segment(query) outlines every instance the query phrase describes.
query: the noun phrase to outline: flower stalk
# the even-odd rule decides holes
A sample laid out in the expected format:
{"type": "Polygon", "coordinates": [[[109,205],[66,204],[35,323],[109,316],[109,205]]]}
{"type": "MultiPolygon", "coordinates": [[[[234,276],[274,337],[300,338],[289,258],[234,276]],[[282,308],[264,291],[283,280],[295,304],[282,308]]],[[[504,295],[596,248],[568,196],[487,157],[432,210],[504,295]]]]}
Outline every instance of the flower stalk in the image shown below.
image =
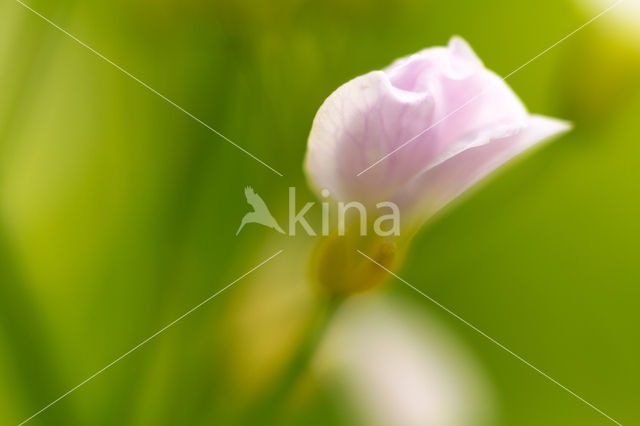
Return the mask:
{"type": "Polygon", "coordinates": [[[334,294],[320,300],[312,317],[295,350],[274,383],[262,394],[253,408],[247,411],[247,416],[240,424],[261,424],[265,425],[280,424],[290,408],[303,380],[308,373],[314,355],[321,344],[332,320],[345,298],[341,295],[334,294]]]}

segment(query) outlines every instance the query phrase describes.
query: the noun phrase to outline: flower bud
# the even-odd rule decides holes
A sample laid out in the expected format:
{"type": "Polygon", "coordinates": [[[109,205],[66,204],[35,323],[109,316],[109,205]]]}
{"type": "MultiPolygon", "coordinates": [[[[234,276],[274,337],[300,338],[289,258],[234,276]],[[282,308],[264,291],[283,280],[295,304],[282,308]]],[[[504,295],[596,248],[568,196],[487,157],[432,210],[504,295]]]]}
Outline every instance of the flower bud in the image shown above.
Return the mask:
{"type": "Polygon", "coordinates": [[[384,238],[376,236],[363,237],[350,232],[343,236],[336,234],[327,237],[320,241],[316,249],[314,258],[312,262],[312,279],[331,294],[341,296],[364,291],[380,284],[389,278],[389,273],[379,266],[392,270],[397,267],[402,257],[398,247],[398,242],[396,238],[384,238]],[[366,257],[362,253],[374,260],[378,265],[366,257]]]}
{"type": "Polygon", "coordinates": [[[399,60],[384,70],[371,72],[347,82],[328,97],[317,112],[309,137],[305,167],[310,183],[318,192],[325,187],[336,201],[356,201],[368,206],[374,206],[379,202],[393,202],[401,208],[404,224],[418,225],[508,160],[542,141],[569,129],[569,124],[560,120],[529,114],[525,107],[503,79],[487,69],[464,40],[455,36],[446,47],[433,47],[399,60]]]}

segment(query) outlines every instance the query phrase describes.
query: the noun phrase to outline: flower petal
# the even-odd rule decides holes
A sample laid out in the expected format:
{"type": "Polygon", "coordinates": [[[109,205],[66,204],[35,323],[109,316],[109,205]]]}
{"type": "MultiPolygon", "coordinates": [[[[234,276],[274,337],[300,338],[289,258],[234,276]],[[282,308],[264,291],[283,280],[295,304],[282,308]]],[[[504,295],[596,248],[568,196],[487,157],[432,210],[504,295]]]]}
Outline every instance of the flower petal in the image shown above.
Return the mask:
{"type": "Polygon", "coordinates": [[[306,162],[306,169],[316,189],[329,189],[336,200],[356,200],[366,203],[388,198],[408,179],[423,168],[425,163],[435,154],[430,148],[435,146],[433,135],[424,135],[418,143],[408,145],[361,177],[355,175],[394,149],[401,143],[416,135],[431,123],[434,108],[432,97],[427,93],[416,93],[394,88],[383,71],[375,71],[350,81],[336,90],[323,104],[315,117],[309,140],[306,162]]]}
{"type": "Polygon", "coordinates": [[[497,75],[486,69],[466,42],[460,38],[453,38],[447,47],[431,48],[397,61],[384,71],[375,71],[349,81],[330,95],[320,108],[315,118],[309,139],[306,168],[315,189],[329,189],[334,199],[345,201],[354,200],[369,204],[392,198],[405,184],[430,165],[455,151],[466,149],[465,136],[489,127],[521,122],[527,118],[527,111],[515,94],[497,75]],[[383,160],[367,169],[386,156],[383,160]]]}
{"type": "Polygon", "coordinates": [[[496,169],[520,153],[537,144],[570,129],[571,125],[564,121],[532,114],[525,121],[522,128],[518,130],[502,126],[495,127],[491,131],[485,130],[475,135],[475,142],[468,142],[468,148],[461,151],[417,176],[413,181],[408,183],[395,201],[404,206],[412,206],[415,221],[425,220],[496,169]]]}

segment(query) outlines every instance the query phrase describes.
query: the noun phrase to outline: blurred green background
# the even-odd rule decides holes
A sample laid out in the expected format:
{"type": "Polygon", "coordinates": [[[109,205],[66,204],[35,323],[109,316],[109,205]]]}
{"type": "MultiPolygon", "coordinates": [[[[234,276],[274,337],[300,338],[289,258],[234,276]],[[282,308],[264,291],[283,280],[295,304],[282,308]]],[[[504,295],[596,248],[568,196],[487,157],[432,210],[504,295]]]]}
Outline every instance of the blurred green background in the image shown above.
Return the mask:
{"type": "MultiPolygon", "coordinates": [[[[34,425],[189,425],[232,424],[259,385],[250,383],[257,366],[245,352],[286,352],[286,338],[254,340],[248,330],[264,328],[265,314],[245,307],[250,289],[268,282],[284,297],[306,289],[303,252],[312,242],[307,238],[276,237],[269,230],[255,227],[235,236],[241,217],[248,211],[242,188],[251,184],[279,218],[286,214],[287,186],[297,186],[299,200],[312,201],[302,170],[306,140],[314,114],[325,97],[347,80],[428,46],[445,44],[452,34],[464,36],[489,68],[504,76],[582,24],[599,11],[572,1],[383,1],[117,0],[109,2],[29,1],[34,8],[283,173],[280,178],[13,1],[0,2],[0,424],[17,424],[279,249],[285,253],[29,422],[34,425]]],[[[419,233],[400,275],[625,425],[640,423],[640,261],[640,39],[609,16],[584,29],[509,79],[510,84],[532,112],[571,120],[575,130],[510,167],[453,210],[433,221],[419,233]]],[[[608,420],[395,280],[379,291],[386,298],[414,305],[442,321],[482,368],[494,391],[495,425],[605,425],[608,420]]],[[[318,380],[292,421],[296,424],[358,424],[336,385],[318,380]]],[[[305,309],[281,309],[273,302],[273,328],[292,335],[305,309]]]]}

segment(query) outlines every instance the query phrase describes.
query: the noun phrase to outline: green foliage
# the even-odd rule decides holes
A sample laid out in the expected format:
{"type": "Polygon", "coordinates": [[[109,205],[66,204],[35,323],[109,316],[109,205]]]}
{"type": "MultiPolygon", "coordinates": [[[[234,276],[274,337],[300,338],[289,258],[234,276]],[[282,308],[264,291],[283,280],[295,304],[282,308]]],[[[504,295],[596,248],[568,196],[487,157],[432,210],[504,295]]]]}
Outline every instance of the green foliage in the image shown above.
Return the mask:
{"type": "MultiPolygon", "coordinates": [[[[510,2],[351,1],[155,1],[69,2],[32,1],[34,8],[285,175],[279,177],[14,2],[0,4],[0,365],[0,424],[17,424],[264,259],[268,229],[234,235],[246,209],[242,189],[252,184],[278,214],[286,211],[287,186],[298,186],[300,199],[312,200],[301,169],[306,140],[315,111],[326,96],[343,82],[421,48],[445,43],[452,34],[464,35],[488,66],[504,76],[588,20],[568,1],[510,2]]],[[[615,58],[615,76],[616,96],[608,96],[609,73],[592,51],[607,51],[613,40],[602,38],[599,26],[586,28],[508,80],[531,111],[575,121],[575,131],[510,167],[455,209],[432,223],[417,236],[400,275],[623,423],[640,421],[637,391],[640,373],[638,242],[640,238],[640,133],[637,58],[630,53],[615,58]]],[[[33,420],[30,424],[127,425],[229,424],[243,405],[231,397],[251,399],[229,370],[234,358],[227,318],[236,308],[243,281],[33,420]]],[[[607,420],[400,284],[393,283],[385,290],[441,314],[486,368],[499,398],[500,425],[601,425],[607,420]]],[[[339,400],[321,386],[299,415],[300,424],[351,424],[339,400]]],[[[276,249],[294,246],[290,237],[278,237],[276,249]]]]}

